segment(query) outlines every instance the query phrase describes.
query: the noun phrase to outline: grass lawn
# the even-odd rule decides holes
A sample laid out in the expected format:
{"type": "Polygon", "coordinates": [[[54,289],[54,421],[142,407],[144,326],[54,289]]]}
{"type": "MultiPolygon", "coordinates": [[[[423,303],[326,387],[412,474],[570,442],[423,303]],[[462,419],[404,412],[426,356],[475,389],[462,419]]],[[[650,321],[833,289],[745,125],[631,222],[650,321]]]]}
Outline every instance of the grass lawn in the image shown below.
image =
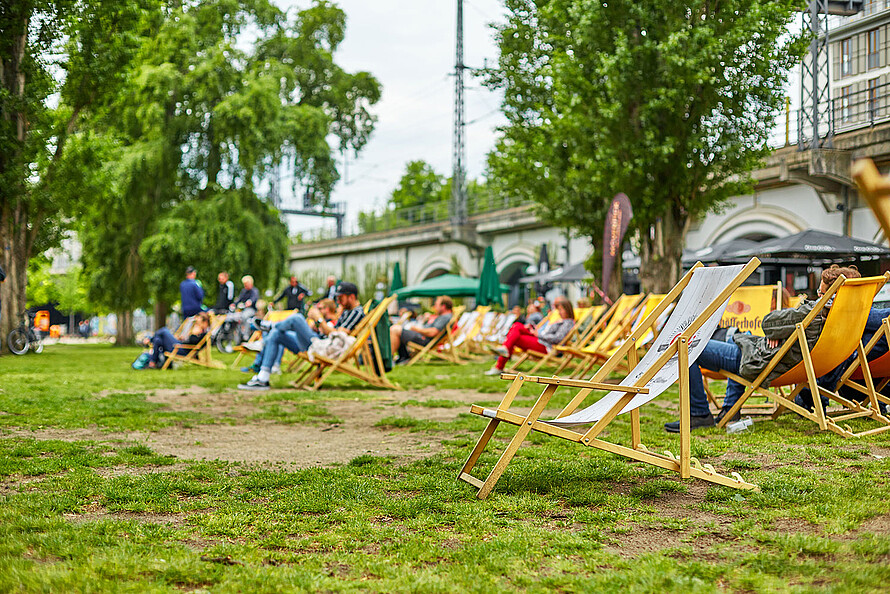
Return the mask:
{"type": "MultiPolygon", "coordinates": [[[[890,434],[847,441],[793,415],[758,422],[747,434],[728,435],[718,428],[697,432],[692,454],[726,474],[735,471],[762,487],[760,493],[744,492],[696,481],[543,435],[533,435],[508,468],[491,497],[483,502],[455,475],[486,422],[467,413],[470,402],[496,405],[508,383],[481,374],[490,361],[460,367],[437,364],[396,369],[391,375],[403,391],[371,390],[342,377],[317,394],[288,389],[288,377],[273,377],[273,392],[240,394],[233,387],[247,376],[235,370],[184,369],[136,372],[128,366],[139,350],[84,346],[49,346],[43,354],[0,358],[0,592],[227,592],[354,591],[394,592],[601,591],[630,592],[792,591],[887,592],[890,578],[890,434]]],[[[676,419],[676,388],[642,410],[643,441],[652,451],[678,450],[678,439],[663,432],[662,423],[676,419]]],[[[629,420],[618,417],[610,439],[630,435],[629,420]]],[[[475,473],[487,472],[500,452],[489,448],[475,473]]],[[[527,386],[515,402],[529,407],[537,394],[527,386]]],[[[505,427],[496,436],[501,447],[513,432],[505,427]]],[[[567,389],[554,403],[558,407],[573,393],[567,389]]]]}

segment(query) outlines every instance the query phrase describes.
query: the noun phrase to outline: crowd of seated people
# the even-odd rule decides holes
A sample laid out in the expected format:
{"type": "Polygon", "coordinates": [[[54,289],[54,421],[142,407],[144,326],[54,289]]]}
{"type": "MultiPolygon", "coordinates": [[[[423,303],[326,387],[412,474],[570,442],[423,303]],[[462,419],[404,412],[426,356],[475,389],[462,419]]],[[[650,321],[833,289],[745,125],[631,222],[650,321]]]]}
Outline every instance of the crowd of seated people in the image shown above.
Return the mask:
{"type": "Polygon", "coordinates": [[[507,362],[511,357],[515,349],[522,351],[533,351],[541,353],[547,353],[556,345],[560,343],[571,331],[575,324],[573,304],[566,298],[561,296],[555,299],[553,305],[559,315],[559,319],[552,323],[546,323],[540,328],[530,320],[543,319],[532,315],[540,312],[539,306],[533,304],[529,306],[529,312],[524,322],[517,320],[511,327],[503,344],[493,349],[498,357],[493,367],[486,371],[484,375],[497,375],[503,372],[507,362]]]}
{"type": "Polygon", "coordinates": [[[393,356],[397,356],[396,364],[403,364],[410,361],[410,354],[408,350],[408,342],[413,343],[422,347],[426,345],[443,331],[453,319],[453,303],[451,298],[446,296],[438,296],[435,301],[433,307],[433,314],[414,322],[393,325],[390,329],[390,338],[393,356]]]}

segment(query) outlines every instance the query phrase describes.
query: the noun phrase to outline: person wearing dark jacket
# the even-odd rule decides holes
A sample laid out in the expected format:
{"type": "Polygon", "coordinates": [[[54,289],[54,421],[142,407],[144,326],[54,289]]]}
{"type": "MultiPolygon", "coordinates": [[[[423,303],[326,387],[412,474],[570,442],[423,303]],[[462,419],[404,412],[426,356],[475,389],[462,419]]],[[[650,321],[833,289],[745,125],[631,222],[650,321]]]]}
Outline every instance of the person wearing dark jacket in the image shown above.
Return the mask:
{"type": "MultiPolygon", "coordinates": [[[[802,322],[815,306],[815,301],[805,300],[799,307],[773,311],[763,317],[762,328],[765,336],[735,333],[732,338],[733,342],[710,340],[700,356],[690,367],[690,428],[711,427],[721,420],[745,392],[745,386],[729,378],[722,408],[716,419],[710,412],[700,368],[716,371],[724,370],[736,374],[750,381],[756,379],[796,329],[796,324],[802,322]]],[[[795,342],[763,383],[767,385],[802,361],[803,357],[799,344],[795,342]]],[[[833,265],[822,271],[821,282],[818,292],[819,297],[842,275],[849,279],[862,276],[855,267],[840,267],[833,265]]],[[[814,346],[822,331],[826,309],[813,319],[804,331],[809,349],[814,346]]],[[[680,425],[677,421],[665,424],[666,431],[677,434],[680,430],[680,425]]]]}
{"type": "Polygon", "coordinates": [[[218,295],[213,307],[214,311],[218,313],[224,313],[228,311],[230,306],[234,301],[235,297],[235,290],[234,283],[230,280],[229,275],[225,270],[218,274],[218,295]]]}
{"type": "Polygon", "coordinates": [[[196,281],[197,273],[195,267],[189,266],[186,270],[186,278],[180,283],[181,303],[182,315],[185,317],[191,317],[203,310],[202,303],[204,296],[204,291],[196,281]]]}
{"type": "Polygon", "coordinates": [[[274,301],[275,305],[286,298],[287,309],[292,310],[298,310],[302,313],[304,309],[305,297],[313,295],[311,291],[299,283],[297,276],[290,276],[289,284],[274,301]]]}

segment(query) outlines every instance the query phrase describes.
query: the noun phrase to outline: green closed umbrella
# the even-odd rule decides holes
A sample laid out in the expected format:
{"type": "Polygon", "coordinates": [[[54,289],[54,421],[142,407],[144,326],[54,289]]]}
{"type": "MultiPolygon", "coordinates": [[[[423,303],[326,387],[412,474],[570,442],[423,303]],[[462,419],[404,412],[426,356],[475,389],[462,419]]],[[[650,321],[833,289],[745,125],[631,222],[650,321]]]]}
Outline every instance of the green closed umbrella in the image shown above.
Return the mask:
{"type": "Polygon", "coordinates": [[[393,271],[392,280],[390,288],[390,295],[404,286],[401,273],[400,267],[400,263],[396,261],[393,271]]]}
{"type": "Polygon", "coordinates": [[[477,305],[484,306],[501,302],[501,287],[499,281],[492,247],[488,246],[485,250],[483,261],[483,266],[479,281],[479,288],[476,294],[476,301],[477,305]]]}

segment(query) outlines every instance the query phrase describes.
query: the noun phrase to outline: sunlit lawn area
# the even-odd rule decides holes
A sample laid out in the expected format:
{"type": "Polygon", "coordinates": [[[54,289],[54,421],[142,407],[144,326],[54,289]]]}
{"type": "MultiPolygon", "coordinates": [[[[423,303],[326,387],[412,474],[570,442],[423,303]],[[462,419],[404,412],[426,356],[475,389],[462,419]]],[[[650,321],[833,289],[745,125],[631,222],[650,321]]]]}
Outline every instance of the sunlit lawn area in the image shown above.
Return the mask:
{"type": "MultiPolygon", "coordinates": [[[[737,472],[763,488],[760,493],[742,492],[697,481],[682,481],[671,473],[542,435],[535,435],[521,450],[489,499],[482,501],[455,475],[486,422],[467,413],[470,402],[496,404],[507,383],[481,374],[489,360],[461,367],[435,364],[396,369],[390,376],[404,389],[397,393],[367,388],[341,377],[317,394],[292,390],[287,376],[273,378],[273,392],[240,394],[233,387],[247,376],[236,370],[185,369],[136,372],[128,366],[139,350],[94,346],[51,346],[41,355],[0,359],[0,591],[210,591],[219,592],[314,591],[443,592],[468,591],[886,591],[890,573],[890,435],[847,441],[792,415],[756,423],[752,431],[734,436],[714,428],[695,435],[692,453],[724,473],[737,472]]],[[[676,437],[663,433],[662,424],[677,417],[675,389],[643,409],[643,441],[652,451],[677,450],[676,437]]],[[[488,449],[477,474],[489,470],[499,452],[488,449]]],[[[516,404],[529,407],[536,394],[527,387],[516,404]]],[[[630,429],[627,419],[618,419],[611,439],[630,429]]],[[[497,434],[503,444],[512,434],[508,427],[497,434]]]]}

